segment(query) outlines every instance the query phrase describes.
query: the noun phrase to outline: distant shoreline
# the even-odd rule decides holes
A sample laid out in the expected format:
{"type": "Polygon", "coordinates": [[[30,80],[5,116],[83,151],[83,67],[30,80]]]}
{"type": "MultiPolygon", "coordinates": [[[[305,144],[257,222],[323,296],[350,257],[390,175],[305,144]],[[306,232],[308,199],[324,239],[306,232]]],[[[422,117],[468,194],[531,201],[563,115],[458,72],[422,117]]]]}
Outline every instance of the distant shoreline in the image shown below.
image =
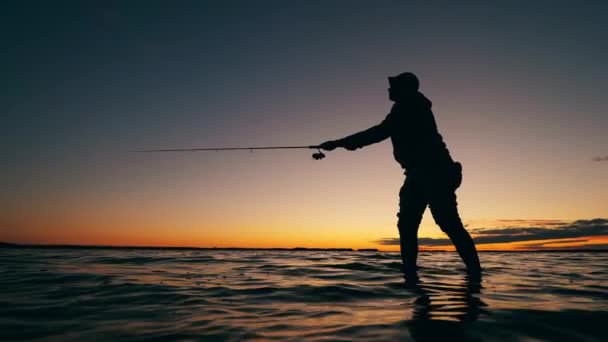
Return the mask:
{"type": "MultiPolygon", "coordinates": [[[[182,247],[174,246],[123,246],[101,245],[82,245],[60,244],[23,244],[0,242],[0,248],[25,248],[48,249],[107,249],[140,250],[195,250],[232,251],[286,251],[291,252],[296,251],[327,251],[350,252],[370,252],[395,253],[398,251],[385,251],[374,248],[364,248],[360,249],[346,248],[309,248],[305,247],[285,248],[259,248],[237,247],[192,247],[186,246],[182,247]]],[[[575,253],[579,252],[592,253],[608,253],[608,249],[553,249],[549,250],[478,250],[479,253],[495,252],[508,253],[575,253]]],[[[435,250],[420,250],[421,253],[425,252],[436,253],[455,253],[455,251],[435,250]]]]}

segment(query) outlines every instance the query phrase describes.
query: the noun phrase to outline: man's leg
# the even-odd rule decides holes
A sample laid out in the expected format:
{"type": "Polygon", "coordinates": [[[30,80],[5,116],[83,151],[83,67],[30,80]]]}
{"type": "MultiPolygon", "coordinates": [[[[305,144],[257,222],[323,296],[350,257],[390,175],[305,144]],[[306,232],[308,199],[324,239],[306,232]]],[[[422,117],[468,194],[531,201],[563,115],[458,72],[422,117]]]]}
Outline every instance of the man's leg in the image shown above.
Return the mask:
{"type": "Polygon", "coordinates": [[[398,218],[397,224],[400,236],[400,249],[403,266],[404,275],[415,275],[417,270],[418,241],[417,236],[418,228],[427,205],[427,200],[423,190],[420,185],[415,182],[410,180],[406,180],[403,185],[400,191],[400,198],[398,218]]]}
{"type": "Polygon", "coordinates": [[[480,274],[481,270],[479,259],[474,243],[471,237],[465,229],[459,216],[457,206],[456,196],[453,190],[448,189],[445,191],[433,191],[429,203],[432,215],[435,221],[439,226],[448,236],[455,246],[457,251],[465,264],[468,270],[472,275],[476,275],[480,274]]]}

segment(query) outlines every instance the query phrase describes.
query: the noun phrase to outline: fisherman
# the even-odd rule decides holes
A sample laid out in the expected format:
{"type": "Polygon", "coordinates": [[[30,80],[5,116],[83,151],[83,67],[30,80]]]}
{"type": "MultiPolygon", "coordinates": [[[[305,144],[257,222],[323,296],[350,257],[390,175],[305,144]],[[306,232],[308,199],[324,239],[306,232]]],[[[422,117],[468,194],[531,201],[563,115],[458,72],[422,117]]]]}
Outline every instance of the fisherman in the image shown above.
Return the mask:
{"type": "Polygon", "coordinates": [[[391,111],[382,122],[368,129],[337,140],[326,141],[319,148],[330,151],[340,147],[351,151],[391,138],[394,157],[405,171],[406,179],[399,193],[399,209],[397,226],[400,236],[400,247],[404,276],[408,279],[417,278],[417,261],[418,249],[417,232],[424,212],[428,204],[435,221],[451,240],[467,268],[469,275],[479,277],[481,273],[480,263],[473,240],[465,229],[459,216],[455,192],[462,182],[462,167],[460,163],[454,162],[438,130],[431,107],[432,103],[419,90],[419,80],[412,72],[407,72],[389,78],[389,99],[394,102],[391,111]]]}

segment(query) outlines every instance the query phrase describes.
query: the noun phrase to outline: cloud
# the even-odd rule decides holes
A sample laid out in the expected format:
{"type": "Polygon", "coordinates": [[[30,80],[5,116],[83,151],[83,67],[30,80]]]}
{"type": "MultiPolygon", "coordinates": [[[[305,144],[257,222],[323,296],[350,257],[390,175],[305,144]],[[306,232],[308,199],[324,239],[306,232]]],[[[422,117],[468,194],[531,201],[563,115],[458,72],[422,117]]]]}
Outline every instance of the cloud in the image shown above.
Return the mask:
{"type": "Polygon", "coordinates": [[[595,156],[592,160],[596,162],[608,161],[608,155],[601,157],[600,156],[596,157],[595,156]]]}
{"type": "Polygon", "coordinates": [[[496,220],[496,222],[501,224],[510,225],[516,224],[519,226],[525,225],[538,227],[541,226],[557,226],[566,225],[569,221],[557,220],[541,220],[535,219],[537,220],[523,219],[503,219],[499,220],[496,220]]]}
{"type": "MultiPolygon", "coordinates": [[[[573,239],[592,236],[608,235],[608,219],[597,218],[590,220],[579,220],[569,223],[564,223],[555,227],[529,226],[520,226],[501,228],[479,228],[472,231],[474,241],[478,244],[499,243],[522,242],[536,240],[561,239],[573,239]]],[[[419,244],[427,246],[448,246],[452,244],[451,240],[447,238],[419,238],[419,244]]],[[[399,245],[399,238],[384,238],[373,242],[382,245],[399,245]]],[[[527,222],[526,220],[521,220],[527,222]]]]}
{"type": "MultiPolygon", "coordinates": [[[[577,238],[573,239],[564,239],[554,240],[535,242],[526,243],[521,245],[514,246],[515,249],[539,249],[548,248],[555,249],[572,248],[581,249],[580,245],[586,242],[589,242],[590,240],[586,238],[577,238]],[[554,246],[557,244],[567,244],[572,243],[578,244],[575,246],[554,246]]],[[[597,245],[594,245],[593,248],[597,248],[597,245]]]]}
{"type": "Polygon", "coordinates": [[[532,248],[528,245],[520,247],[516,247],[516,249],[536,249],[565,250],[608,250],[608,244],[590,244],[586,245],[566,246],[555,247],[550,245],[548,246],[544,246],[540,247],[532,248]]]}

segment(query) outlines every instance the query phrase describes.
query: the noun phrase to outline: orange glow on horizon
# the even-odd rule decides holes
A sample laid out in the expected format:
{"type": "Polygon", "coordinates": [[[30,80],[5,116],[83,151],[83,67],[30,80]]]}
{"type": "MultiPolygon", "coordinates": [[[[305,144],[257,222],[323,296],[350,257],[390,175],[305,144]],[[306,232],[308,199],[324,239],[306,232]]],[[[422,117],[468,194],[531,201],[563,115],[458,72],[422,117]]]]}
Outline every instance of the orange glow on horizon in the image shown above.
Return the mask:
{"type": "MultiPolygon", "coordinates": [[[[333,230],[329,227],[319,227],[314,230],[307,230],[303,233],[298,230],[291,231],[270,226],[266,227],[251,226],[238,229],[238,234],[227,232],[225,226],[215,229],[188,226],[170,229],[152,225],[147,228],[132,226],[128,229],[105,229],[103,224],[89,225],[87,229],[78,229],[75,221],[70,225],[63,225],[63,230],[47,225],[35,229],[28,227],[4,233],[0,241],[13,243],[122,246],[186,247],[219,248],[225,247],[260,248],[293,248],[297,247],[314,248],[376,248],[382,251],[399,251],[399,246],[395,245],[386,246],[377,244],[373,235],[356,230],[333,230]]],[[[505,243],[477,244],[478,250],[530,251],[548,249],[590,248],[608,244],[608,236],[589,236],[573,238],[524,241],[505,243]]],[[[454,245],[436,246],[420,245],[420,251],[454,251],[454,245]]]]}

